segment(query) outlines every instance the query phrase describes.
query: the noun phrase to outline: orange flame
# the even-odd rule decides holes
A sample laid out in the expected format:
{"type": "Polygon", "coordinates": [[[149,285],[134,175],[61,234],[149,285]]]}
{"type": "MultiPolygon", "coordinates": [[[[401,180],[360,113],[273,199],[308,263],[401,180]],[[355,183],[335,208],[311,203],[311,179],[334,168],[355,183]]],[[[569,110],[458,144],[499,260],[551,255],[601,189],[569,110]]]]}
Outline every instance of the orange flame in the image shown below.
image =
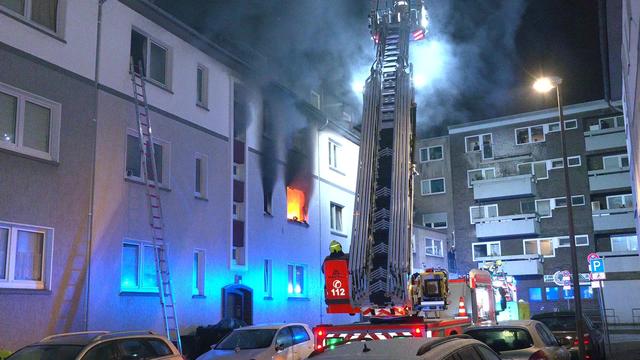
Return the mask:
{"type": "Polygon", "coordinates": [[[307,209],[305,207],[305,194],[300,190],[291,187],[287,187],[287,218],[294,221],[307,223],[308,219],[307,209]]]}

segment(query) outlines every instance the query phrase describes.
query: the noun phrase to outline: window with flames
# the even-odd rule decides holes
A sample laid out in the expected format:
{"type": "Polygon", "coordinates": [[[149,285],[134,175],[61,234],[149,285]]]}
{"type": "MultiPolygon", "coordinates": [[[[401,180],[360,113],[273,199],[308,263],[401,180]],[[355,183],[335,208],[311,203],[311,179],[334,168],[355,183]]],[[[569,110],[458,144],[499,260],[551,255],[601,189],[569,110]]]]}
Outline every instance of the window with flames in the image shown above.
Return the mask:
{"type": "Polygon", "coordinates": [[[288,186],[286,189],[287,193],[287,219],[293,221],[303,223],[308,223],[308,210],[306,207],[306,200],[305,193],[301,190],[293,188],[288,186]]]}

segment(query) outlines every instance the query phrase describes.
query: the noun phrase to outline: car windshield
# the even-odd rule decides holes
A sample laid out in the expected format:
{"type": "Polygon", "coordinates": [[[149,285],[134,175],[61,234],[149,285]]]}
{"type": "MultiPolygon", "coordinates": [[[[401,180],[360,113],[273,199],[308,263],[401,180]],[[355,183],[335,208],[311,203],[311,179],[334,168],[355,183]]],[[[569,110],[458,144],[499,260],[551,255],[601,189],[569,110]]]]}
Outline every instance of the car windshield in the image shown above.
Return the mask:
{"type": "Polygon", "coordinates": [[[242,349],[250,349],[265,348],[271,345],[274,336],[276,332],[276,329],[248,329],[246,330],[236,330],[232,332],[217,345],[214,349],[221,350],[232,350],[237,348],[242,349]]]}
{"type": "Polygon", "coordinates": [[[527,330],[518,328],[489,328],[485,329],[474,329],[465,333],[486,344],[495,351],[500,352],[524,349],[532,346],[533,344],[532,338],[527,330]]]}
{"type": "Polygon", "coordinates": [[[576,331],[576,326],[575,328],[576,323],[575,316],[558,316],[556,317],[546,317],[535,319],[543,323],[552,331],[576,331]]]}
{"type": "Polygon", "coordinates": [[[7,360],[73,360],[80,353],[84,346],[74,345],[34,345],[22,349],[10,356],[7,360]]]}

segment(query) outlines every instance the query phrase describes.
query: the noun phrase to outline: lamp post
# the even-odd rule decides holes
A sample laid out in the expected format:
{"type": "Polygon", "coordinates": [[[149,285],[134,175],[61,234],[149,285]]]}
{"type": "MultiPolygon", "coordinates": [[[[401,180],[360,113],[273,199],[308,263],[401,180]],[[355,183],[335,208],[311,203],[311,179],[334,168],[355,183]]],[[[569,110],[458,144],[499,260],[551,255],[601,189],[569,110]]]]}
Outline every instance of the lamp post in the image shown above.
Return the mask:
{"type": "Polygon", "coordinates": [[[577,254],[575,240],[575,234],[570,187],[566,149],[565,130],[565,126],[563,118],[562,99],[560,86],[563,80],[558,77],[544,77],[535,81],[533,85],[534,90],[542,93],[547,92],[555,88],[557,93],[558,115],[560,127],[562,153],[564,174],[566,205],[567,203],[569,240],[570,244],[572,273],[573,273],[572,280],[574,292],[575,312],[576,325],[579,355],[579,359],[584,359],[585,350],[584,343],[584,336],[582,324],[582,306],[579,273],[577,263],[577,254]]]}

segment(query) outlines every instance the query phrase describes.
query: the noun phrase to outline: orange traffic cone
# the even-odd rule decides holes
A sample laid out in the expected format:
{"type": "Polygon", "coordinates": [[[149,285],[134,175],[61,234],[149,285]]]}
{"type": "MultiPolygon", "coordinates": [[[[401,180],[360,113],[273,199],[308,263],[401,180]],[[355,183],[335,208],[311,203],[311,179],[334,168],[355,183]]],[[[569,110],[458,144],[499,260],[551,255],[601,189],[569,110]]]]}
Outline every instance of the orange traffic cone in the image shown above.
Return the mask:
{"type": "Polygon", "coordinates": [[[458,317],[465,317],[469,316],[467,314],[463,296],[461,296],[459,300],[459,306],[458,317]]]}

